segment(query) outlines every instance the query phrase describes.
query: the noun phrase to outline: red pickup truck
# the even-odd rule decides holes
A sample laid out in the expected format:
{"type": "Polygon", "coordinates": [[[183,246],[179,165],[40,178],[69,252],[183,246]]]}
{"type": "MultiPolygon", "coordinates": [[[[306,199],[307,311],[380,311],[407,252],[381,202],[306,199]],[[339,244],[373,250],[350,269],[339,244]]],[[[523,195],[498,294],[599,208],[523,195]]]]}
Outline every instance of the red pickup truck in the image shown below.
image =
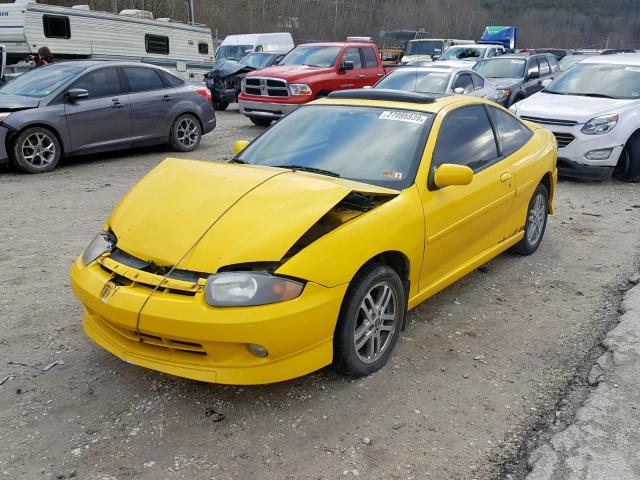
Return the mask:
{"type": "Polygon", "coordinates": [[[360,88],[374,84],[386,74],[376,45],[369,41],[350,41],[346,42],[302,44],[288,53],[279,65],[262,69],[247,74],[243,80],[241,92],[238,98],[240,111],[256,125],[267,126],[274,120],[280,119],[306,103],[337,90],[360,88]]]}

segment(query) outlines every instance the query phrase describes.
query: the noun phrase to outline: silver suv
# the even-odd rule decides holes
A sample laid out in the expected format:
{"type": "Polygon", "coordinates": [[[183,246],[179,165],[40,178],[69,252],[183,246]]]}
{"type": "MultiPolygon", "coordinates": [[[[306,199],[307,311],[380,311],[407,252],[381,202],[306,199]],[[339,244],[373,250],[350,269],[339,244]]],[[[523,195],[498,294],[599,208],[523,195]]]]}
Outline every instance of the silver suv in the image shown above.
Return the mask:
{"type": "Polygon", "coordinates": [[[161,68],[141,63],[123,62],[71,61],[39,67],[26,73],[0,88],[0,164],[9,161],[22,171],[29,173],[47,172],[56,167],[62,155],[67,156],[167,143],[178,151],[191,151],[198,147],[202,135],[213,130],[216,124],[215,114],[211,105],[211,93],[205,86],[186,81],[161,68]]]}

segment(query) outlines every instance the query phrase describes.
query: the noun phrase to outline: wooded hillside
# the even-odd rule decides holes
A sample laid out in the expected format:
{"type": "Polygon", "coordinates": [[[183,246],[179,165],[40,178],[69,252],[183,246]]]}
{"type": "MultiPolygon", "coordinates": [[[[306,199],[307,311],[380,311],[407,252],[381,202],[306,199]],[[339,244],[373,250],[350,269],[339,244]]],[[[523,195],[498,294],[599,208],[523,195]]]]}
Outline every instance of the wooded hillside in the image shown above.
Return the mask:
{"type": "MultiPolygon", "coordinates": [[[[486,25],[514,25],[519,27],[519,46],[578,47],[622,46],[640,48],[640,0],[350,0],[195,0],[196,22],[208,24],[214,33],[222,37],[226,34],[284,30],[291,31],[297,41],[342,39],[347,35],[364,35],[377,37],[381,30],[424,28],[431,36],[478,39],[486,25]]],[[[42,0],[40,2],[71,6],[75,3],[89,3],[93,9],[107,10],[129,8],[139,8],[153,11],[155,17],[167,17],[186,20],[186,0],[42,0]]]]}

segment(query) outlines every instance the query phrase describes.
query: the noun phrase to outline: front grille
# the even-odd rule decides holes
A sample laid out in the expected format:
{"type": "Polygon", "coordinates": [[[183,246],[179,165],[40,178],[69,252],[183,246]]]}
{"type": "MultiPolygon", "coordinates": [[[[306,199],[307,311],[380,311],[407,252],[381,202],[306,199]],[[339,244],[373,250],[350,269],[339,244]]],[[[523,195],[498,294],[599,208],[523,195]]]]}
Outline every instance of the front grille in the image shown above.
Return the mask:
{"type": "Polygon", "coordinates": [[[259,77],[251,77],[245,78],[244,89],[245,94],[257,96],[284,97],[288,97],[289,95],[287,84],[285,80],[259,77]]]}
{"type": "Polygon", "coordinates": [[[573,142],[575,139],[574,135],[570,134],[571,133],[556,132],[552,132],[556,139],[558,144],[558,148],[564,148],[573,142]]]}
{"type": "Polygon", "coordinates": [[[193,342],[189,342],[147,334],[142,332],[138,335],[134,330],[123,328],[101,318],[104,325],[108,327],[114,332],[129,341],[139,341],[147,345],[162,348],[166,350],[197,355],[205,355],[207,354],[204,348],[201,344],[193,342]]]}
{"type": "Polygon", "coordinates": [[[536,123],[546,125],[571,126],[579,125],[577,121],[556,119],[552,119],[536,117],[526,116],[519,117],[524,120],[530,121],[536,123]]]}

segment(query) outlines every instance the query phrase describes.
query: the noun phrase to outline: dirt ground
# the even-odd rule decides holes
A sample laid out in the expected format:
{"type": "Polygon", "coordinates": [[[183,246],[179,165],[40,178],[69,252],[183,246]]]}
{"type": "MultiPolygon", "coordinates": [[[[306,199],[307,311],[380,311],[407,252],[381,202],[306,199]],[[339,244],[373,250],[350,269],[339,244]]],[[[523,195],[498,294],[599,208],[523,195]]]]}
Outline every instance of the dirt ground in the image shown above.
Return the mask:
{"type": "Polygon", "coordinates": [[[244,387],[210,385],[167,376],[124,363],[90,342],[81,331],[81,308],[69,289],[68,268],[101,226],[121,196],[164,157],[177,156],[214,160],[229,159],[235,139],[251,138],[261,131],[233,110],[219,114],[219,126],[192,155],[176,155],[163,148],[72,159],[50,174],[30,176],[0,170],[0,383],[0,456],[0,478],[21,479],[326,479],[358,477],[381,479],[495,479],[501,463],[516,453],[524,435],[555,407],[568,381],[581,372],[588,356],[616,315],[619,285],[628,275],[640,243],[640,185],[561,181],[557,196],[557,214],[551,218],[543,245],[535,255],[525,258],[504,254],[414,310],[389,365],[369,378],[352,381],[328,368],[303,378],[275,385],[244,387]]]}

